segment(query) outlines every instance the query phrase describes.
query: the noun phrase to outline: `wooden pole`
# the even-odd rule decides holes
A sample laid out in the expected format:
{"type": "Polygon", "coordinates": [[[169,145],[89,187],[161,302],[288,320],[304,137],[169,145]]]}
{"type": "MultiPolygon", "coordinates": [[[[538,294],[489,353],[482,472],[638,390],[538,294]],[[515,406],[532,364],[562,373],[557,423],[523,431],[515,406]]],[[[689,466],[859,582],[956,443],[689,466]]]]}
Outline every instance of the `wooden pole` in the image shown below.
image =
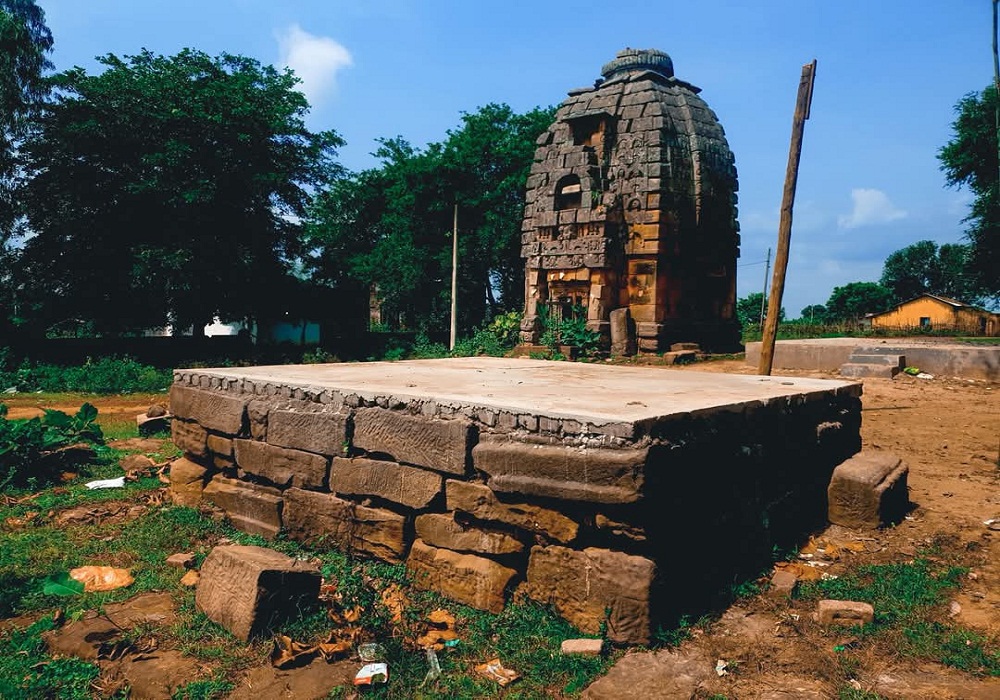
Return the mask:
{"type": "Polygon", "coordinates": [[[785,278],[788,263],[793,209],[805,121],[809,118],[817,61],[813,60],[810,64],[803,65],[801,74],[793,121],[792,135],[780,216],[778,241],[771,292],[763,333],[758,372],[762,375],[770,375],[772,369],[774,349],[785,278]]]}
{"type": "Polygon", "coordinates": [[[450,338],[449,349],[453,351],[456,343],[457,321],[457,274],[458,252],[458,242],[457,238],[458,232],[457,226],[458,222],[458,208],[456,202],[454,206],[453,219],[453,239],[452,262],[451,293],[451,305],[450,338]]]}

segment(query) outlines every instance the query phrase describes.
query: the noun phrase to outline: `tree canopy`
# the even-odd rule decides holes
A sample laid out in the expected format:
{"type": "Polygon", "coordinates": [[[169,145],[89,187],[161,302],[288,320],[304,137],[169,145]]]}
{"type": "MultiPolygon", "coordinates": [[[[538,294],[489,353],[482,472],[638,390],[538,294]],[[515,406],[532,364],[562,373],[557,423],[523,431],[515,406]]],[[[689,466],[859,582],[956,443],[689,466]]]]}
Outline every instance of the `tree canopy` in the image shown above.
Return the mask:
{"type": "MultiPolygon", "coordinates": [[[[760,324],[761,320],[761,312],[764,296],[762,292],[753,292],[746,296],[737,300],[736,309],[738,319],[743,326],[760,324]]],[[[785,321],[785,310],[782,306],[779,311],[779,322],[785,321]]],[[[767,310],[765,306],[764,310],[765,314],[767,310]]]]}
{"type": "Polygon", "coordinates": [[[968,94],[956,104],[956,119],[952,126],[953,134],[951,139],[939,152],[939,158],[949,186],[968,187],[974,197],[970,215],[965,219],[968,225],[965,234],[970,243],[970,268],[987,296],[1000,301],[1000,192],[998,147],[995,111],[999,105],[995,87],[990,85],[981,93],[968,94]]]}
{"type": "Polygon", "coordinates": [[[382,166],[346,177],[318,198],[307,226],[312,253],[309,269],[326,284],[364,289],[375,286],[385,315],[407,328],[445,328],[449,312],[453,207],[458,204],[459,250],[458,308],[460,328],[467,330],[480,324],[490,314],[523,306],[523,267],[520,256],[523,192],[535,149],[536,138],[553,121],[552,109],[535,109],[519,115],[506,105],[489,104],[472,113],[464,113],[460,127],[447,132],[447,139],[419,150],[401,138],[381,140],[377,154],[382,166]]]}
{"type": "Polygon", "coordinates": [[[926,292],[947,296],[973,305],[981,300],[982,292],[978,279],[970,270],[971,247],[963,244],[944,244],[939,246],[932,241],[923,240],[889,254],[884,263],[880,284],[892,292],[897,302],[905,301],[926,292]]]}
{"type": "Polygon", "coordinates": [[[224,54],[215,58],[198,51],[185,50],[169,58],[145,51],[136,56],[100,58],[104,71],[92,76],[79,67],[51,77],[55,97],[44,105],[22,152],[29,180],[21,192],[33,234],[21,255],[32,316],[46,327],[68,318],[92,321],[98,331],[113,333],[168,324],[200,327],[217,315],[226,320],[260,318],[275,314],[288,269],[300,252],[299,217],[304,216],[313,189],[329,184],[339,173],[334,150],[343,142],[334,131],[311,133],[302,121],[309,107],[291,71],[280,72],[246,57],[224,54]]]}
{"type": "Polygon", "coordinates": [[[826,320],[856,321],[862,318],[865,314],[882,312],[892,307],[894,300],[892,292],[881,284],[869,282],[852,282],[843,286],[835,287],[826,304],[826,320]]]}

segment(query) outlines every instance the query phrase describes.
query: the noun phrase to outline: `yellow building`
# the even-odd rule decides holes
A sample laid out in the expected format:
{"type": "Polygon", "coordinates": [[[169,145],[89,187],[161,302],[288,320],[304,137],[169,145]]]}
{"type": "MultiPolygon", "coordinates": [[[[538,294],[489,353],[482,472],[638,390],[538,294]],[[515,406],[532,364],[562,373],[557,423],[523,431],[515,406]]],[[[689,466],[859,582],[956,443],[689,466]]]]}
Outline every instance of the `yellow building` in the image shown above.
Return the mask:
{"type": "Polygon", "coordinates": [[[970,335],[989,336],[1000,336],[1000,314],[990,312],[941,295],[926,293],[902,303],[891,310],[870,316],[871,326],[875,328],[897,329],[918,328],[938,330],[956,330],[970,335]]]}

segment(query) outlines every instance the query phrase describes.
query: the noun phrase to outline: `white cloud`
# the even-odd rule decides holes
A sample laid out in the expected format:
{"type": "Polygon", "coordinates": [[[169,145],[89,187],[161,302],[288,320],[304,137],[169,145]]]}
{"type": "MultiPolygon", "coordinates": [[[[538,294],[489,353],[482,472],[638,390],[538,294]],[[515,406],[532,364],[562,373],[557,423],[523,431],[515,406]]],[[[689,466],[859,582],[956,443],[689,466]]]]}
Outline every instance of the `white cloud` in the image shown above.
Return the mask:
{"type": "Polygon", "coordinates": [[[353,61],[349,50],[331,38],[316,36],[305,31],[297,24],[292,24],[283,31],[275,33],[279,44],[281,64],[293,70],[302,81],[299,87],[313,106],[320,103],[335,90],[337,74],[343,69],[352,65],[353,61]]]}
{"type": "Polygon", "coordinates": [[[853,203],[853,208],[850,214],[838,216],[838,226],[842,228],[851,229],[860,227],[887,223],[907,217],[907,212],[896,208],[883,191],[876,189],[856,188],[851,191],[851,196],[853,203]]]}

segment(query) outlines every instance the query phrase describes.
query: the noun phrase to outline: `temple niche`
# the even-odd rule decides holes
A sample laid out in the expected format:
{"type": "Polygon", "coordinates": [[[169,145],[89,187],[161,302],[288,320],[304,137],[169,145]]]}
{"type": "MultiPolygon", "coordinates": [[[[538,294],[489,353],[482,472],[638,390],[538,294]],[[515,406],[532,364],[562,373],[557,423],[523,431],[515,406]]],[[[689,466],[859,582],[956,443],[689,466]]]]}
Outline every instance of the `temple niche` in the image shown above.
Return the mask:
{"type": "Polygon", "coordinates": [[[737,175],[732,155],[717,117],[699,96],[700,89],[675,77],[671,58],[661,51],[626,49],[602,68],[603,78],[592,87],[572,90],[557,111],[555,122],[541,135],[527,184],[521,251],[526,263],[526,302],[521,335],[523,344],[537,344],[541,336],[544,316],[554,320],[585,314],[588,329],[599,332],[606,346],[611,341],[611,311],[627,308],[640,353],[663,352],[674,342],[694,342],[711,351],[731,351],[739,347],[739,324],[736,317],[736,266],[740,241],[736,216],[737,175]]]}

